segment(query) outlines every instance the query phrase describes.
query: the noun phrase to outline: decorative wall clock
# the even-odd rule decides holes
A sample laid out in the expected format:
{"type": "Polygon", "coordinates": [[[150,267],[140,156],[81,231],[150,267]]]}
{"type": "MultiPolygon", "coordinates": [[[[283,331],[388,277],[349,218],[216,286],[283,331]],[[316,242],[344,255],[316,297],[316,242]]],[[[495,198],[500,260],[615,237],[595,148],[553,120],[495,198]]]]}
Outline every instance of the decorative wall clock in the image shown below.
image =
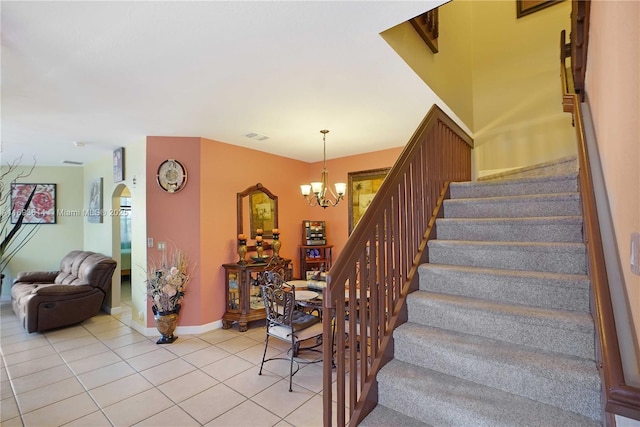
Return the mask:
{"type": "Polygon", "coordinates": [[[183,164],[177,160],[173,159],[167,159],[160,164],[157,175],[157,182],[162,189],[170,193],[174,193],[179,191],[185,186],[187,179],[187,171],[183,164]]]}

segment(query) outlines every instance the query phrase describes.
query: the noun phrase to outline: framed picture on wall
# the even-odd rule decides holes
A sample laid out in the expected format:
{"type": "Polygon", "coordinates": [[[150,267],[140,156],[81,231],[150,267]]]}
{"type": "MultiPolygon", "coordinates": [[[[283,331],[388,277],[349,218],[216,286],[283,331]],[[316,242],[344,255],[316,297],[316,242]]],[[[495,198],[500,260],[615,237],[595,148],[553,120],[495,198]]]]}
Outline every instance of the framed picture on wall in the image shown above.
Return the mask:
{"type": "Polygon", "coordinates": [[[256,238],[256,230],[263,229],[263,238],[273,238],[272,229],[276,227],[275,222],[277,205],[275,201],[270,198],[269,195],[261,191],[253,191],[249,196],[250,222],[251,238],[256,238]]]}
{"type": "Polygon", "coordinates": [[[517,19],[527,15],[561,2],[562,0],[516,0],[517,12],[517,19]]]}
{"type": "Polygon", "coordinates": [[[11,224],[18,223],[22,214],[22,224],[56,224],[56,184],[11,183],[11,224]]]}
{"type": "Polygon", "coordinates": [[[89,184],[89,205],[87,214],[88,222],[93,223],[102,223],[103,221],[102,208],[103,210],[103,178],[97,178],[92,180],[89,184]]]}
{"type": "Polygon", "coordinates": [[[391,168],[382,168],[378,169],[348,173],[348,210],[349,220],[348,222],[349,230],[350,235],[370,204],[385,178],[391,168]]]}
{"type": "Polygon", "coordinates": [[[120,147],[113,151],[113,178],[115,183],[120,182],[124,180],[124,147],[120,147]]]}
{"type": "Polygon", "coordinates": [[[305,255],[307,259],[319,259],[321,256],[319,249],[315,248],[309,248],[305,249],[305,255]]]}

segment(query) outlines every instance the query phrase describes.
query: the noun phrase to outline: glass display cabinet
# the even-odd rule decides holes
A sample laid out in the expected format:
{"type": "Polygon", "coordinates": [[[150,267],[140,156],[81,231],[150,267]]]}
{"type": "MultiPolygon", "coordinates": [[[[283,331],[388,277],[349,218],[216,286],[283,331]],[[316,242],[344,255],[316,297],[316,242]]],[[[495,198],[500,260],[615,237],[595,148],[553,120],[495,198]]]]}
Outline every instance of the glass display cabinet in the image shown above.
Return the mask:
{"type": "MultiPolygon", "coordinates": [[[[268,269],[270,264],[265,263],[248,263],[244,265],[236,263],[231,263],[223,264],[225,271],[225,283],[226,309],[222,321],[223,330],[231,328],[232,324],[237,321],[239,325],[239,332],[245,332],[248,328],[248,323],[255,320],[265,319],[265,312],[264,305],[257,281],[257,276],[268,269]]],[[[291,278],[291,259],[281,259],[285,272],[285,281],[291,278]]]]}

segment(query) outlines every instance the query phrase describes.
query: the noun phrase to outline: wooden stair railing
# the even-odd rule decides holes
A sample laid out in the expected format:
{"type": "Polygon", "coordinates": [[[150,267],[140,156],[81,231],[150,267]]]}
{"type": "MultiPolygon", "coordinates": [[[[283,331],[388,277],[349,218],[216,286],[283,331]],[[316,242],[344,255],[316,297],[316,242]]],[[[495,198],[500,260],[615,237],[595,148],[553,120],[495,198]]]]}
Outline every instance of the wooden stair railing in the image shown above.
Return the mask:
{"type": "Polygon", "coordinates": [[[471,179],[471,151],[474,141],[439,108],[434,105],[417,129],[384,181],[376,195],[357,225],[327,276],[327,284],[323,298],[324,352],[323,375],[323,426],[331,426],[334,421],[340,426],[357,424],[377,405],[377,389],[376,374],[393,356],[392,330],[407,320],[405,300],[407,294],[418,288],[417,267],[428,259],[426,241],[435,234],[433,214],[444,196],[450,181],[467,181],[471,179]],[[333,414],[333,366],[337,377],[335,421],[333,414]]]}
{"type": "Polygon", "coordinates": [[[574,50],[567,48],[565,31],[561,31],[561,56],[562,102],[564,111],[572,113],[578,147],[579,181],[584,221],[584,237],[587,249],[588,274],[591,281],[591,308],[596,330],[596,351],[603,387],[603,400],[608,417],[605,421],[609,425],[615,425],[615,421],[611,419],[615,414],[640,421],[640,389],[626,384],[622,364],[620,349],[614,317],[614,313],[606,267],[598,215],[588,148],[586,143],[579,95],[572,92],[566,63],[567,53],[574,50]]]}

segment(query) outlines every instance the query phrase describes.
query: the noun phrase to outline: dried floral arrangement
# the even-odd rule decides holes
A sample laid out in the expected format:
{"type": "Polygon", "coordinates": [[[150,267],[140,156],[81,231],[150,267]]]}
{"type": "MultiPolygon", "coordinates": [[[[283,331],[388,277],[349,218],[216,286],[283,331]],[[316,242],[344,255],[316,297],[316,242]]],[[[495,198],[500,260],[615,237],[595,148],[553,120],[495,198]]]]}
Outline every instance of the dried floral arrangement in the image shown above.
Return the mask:
{"type": "Polygon", "coordinates": [[[188,258],[183,250],[175,248],[170,248],[164,251],[162,260],[159,266],[154,260],[149,260],[147,271],[147,293],[148,297],[152,303],[152,309],[155,314],[178,312],[180,308],[180,304],[184,296],[186,287],[190,280],[191,274],[188,258]]]}

